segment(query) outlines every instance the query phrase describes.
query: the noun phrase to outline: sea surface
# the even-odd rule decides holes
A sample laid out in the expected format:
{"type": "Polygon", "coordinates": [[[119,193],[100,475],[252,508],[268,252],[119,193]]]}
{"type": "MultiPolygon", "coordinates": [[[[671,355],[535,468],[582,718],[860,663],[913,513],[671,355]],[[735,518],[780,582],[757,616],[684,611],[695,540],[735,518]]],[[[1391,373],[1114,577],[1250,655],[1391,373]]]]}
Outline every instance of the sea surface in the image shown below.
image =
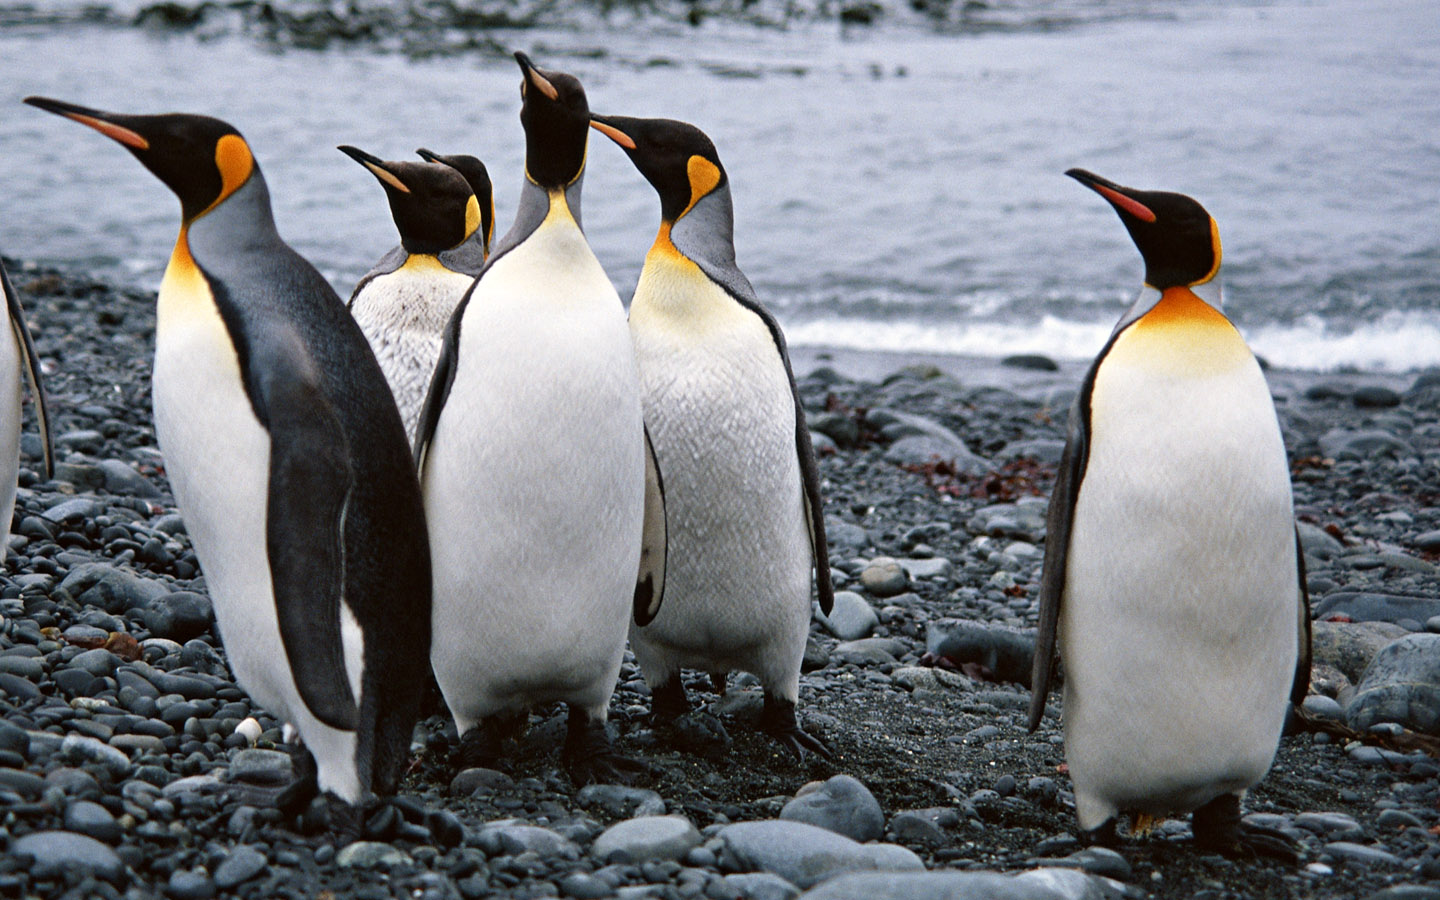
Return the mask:
{"type": "MultiPolygon", "coordinates": [[[[596,112],[688,119],[712,135],[733,184],[738,260],[797,346],[988,356],[1037,351],[1067,360],[1092,357],[1141,283],[1141,259],[1108,204],[1061,173],[1077,165],[1133,187],[1184,191],[1202,201],[1221,225],[1227,310],[1261,356],[1287,369],[1400,371],[1440,364],[1440,11],[1433,0],[1314,0],[1307,2],[1012,0],[973,7],[994,13],[983,27],[934,23],[888,7],[868,27],[812,16],[764,26],[717,15],[695,28],[668,16],[594,14],[538,27],[488,30],[472,49],[433,55],[396,51],[396,42],[337,42],[317,51],[270,42],[242,29],[157,30],[120,24],[137,8],[0,3],[0,252],[155,288],[179,223],[175,199],[115,143],[18,101],[35,93],[120,112],[199,111],[229,120],[245,134],[267,174],[282,234],[325,273],[342,295],[396,240],[381,187],[334,145],[351,143],[384,158],[411,158],[416,147],[482,156],[496,181],[499,231],[509,226],[522,175],[518,69],[501,48],[526,49],[540,64],[578,75],[596,112]]],[[[587,235],[624,298],[629,296],[659,219],[656,197],[619,149],[597,135],[591,144],[582,213],[587,235]]]]}

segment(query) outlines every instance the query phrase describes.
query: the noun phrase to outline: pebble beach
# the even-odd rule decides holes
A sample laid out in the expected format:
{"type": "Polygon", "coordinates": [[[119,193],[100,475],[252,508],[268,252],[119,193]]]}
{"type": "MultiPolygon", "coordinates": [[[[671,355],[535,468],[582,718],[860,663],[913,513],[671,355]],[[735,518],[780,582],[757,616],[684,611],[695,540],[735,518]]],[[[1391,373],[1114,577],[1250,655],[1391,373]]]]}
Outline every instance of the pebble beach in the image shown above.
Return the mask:
{"type": "Polygon", "coordinates": [[[834,754],[797,763],[753,726],[762,700],[753,678],[733,674],[723,697],[697,672],[686,687],[725,724],[731,743],[678,748],[650,731],[648,691],[628,654],[609,716],[617,749],[649,767],[636,785],[573,785],[559,763],[563,709],[539,709],[505,770],[452,768],[453,725],[434,709],[417,726],[402,794],[367,820],[362,841],[342,847],[307,814],[283,816],[273,801],[293,775],[282,730],[235,685],[151,426],[149,383],[154,334],[153,294],[7,259],[45,368],[59,466],[46,482],[37,438],[27,424],[15,517],[0,593],[0,896],[48,897],[627,898],[1035,898],[1440,898],[1440,391],[1440,370],[1401,374],[1268,372],[1289,454],[1315,623],[1312,692],[1283,739],[1273,768],[1243,805],[1251,821],[1284,831],[1303,850],[1300,865],[1230,860],[1194,849],[1186,822],[1173,820],[1113,851],[1078,844],[1061,737],[1058,693],[1034,735],[1024,729],[1046,504],[1082,365],[1034,355],[989,359],[795,349],[795,368],[819,454],[837,602],[829,618],[815,614],[801,682],[800,719],[834,754]]]}

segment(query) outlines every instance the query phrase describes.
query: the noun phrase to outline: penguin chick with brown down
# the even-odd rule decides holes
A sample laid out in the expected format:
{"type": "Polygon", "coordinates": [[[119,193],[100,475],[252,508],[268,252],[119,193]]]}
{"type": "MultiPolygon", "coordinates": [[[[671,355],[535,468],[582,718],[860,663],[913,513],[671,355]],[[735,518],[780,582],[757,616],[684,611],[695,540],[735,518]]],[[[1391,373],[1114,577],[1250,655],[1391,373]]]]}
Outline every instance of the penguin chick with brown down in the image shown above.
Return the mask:
{"type": "Polygon", "coordinates": [[[358,836],[361,810],[375,796],[395,793],[406,765],[430,643],[431,569],[421,496],[399,415],[374,355],[339,297],[316,269],[282,240],[274,224],[266,181],[247,141],[228,123],[202,115],[118,115],[35,96],[26,102],[94,129],[121,144],[179,197],[181,225],[158,295],[152,391],[155,431],[174,494],[205,576],[226,654],[237,681],[260,707],[297,730],[314,763],[333,827],[345,837],[358,836]]]}
{"type": "MultiPolygon", "coordinates": [[[[645,419],[664,486],[668,544],[664,605],[652,621],[631,623],[630,643],[652,694],[655,723],[696,732],[680,669],[701,669],[723,690],[726,674],[737,669],[757,675],[765,689],[761,728],[802,761],[808,752],[830,755],[822,742],[802,729],[796,718],[799,676],[811,619],[812,577],[824,612],[834,604],[817,468],[782,331],[735,263],[732,203],[728,178],[711,140],[698,128],[680,121],[594,115],[591,125],[619,145],[659,194],[662,223],[646,259],[630,306],[629,325],[639,366],[645,419]]],[[[700,727],[725,735],[714,717],[700,727]]]]}
{"type": "Polygon", "coordinates": [[[493,199],[483,165],[475,160],[483,180],[471,181],[459,169],[443,161],[385,161],[350,145],[338,148],[368,170],[384,188],[402,244],[386,254],[357,284],[347,305],[372,348],[396,400],[409,441],[413,444],[418,420],[441,347],[444,328],[457,305],[483,267],[493,231],[493,199]]]}
{"type": "Polygon", "coordinates": [[[1029,726],[1033,732],[1043,716],[1057,648],[1064,666],[1063,709],[1064,742],[1080,830],[1092,842],[1115,843],[1117,822],[1131,816],[1131,835],[1143,834],[1156,819],[1190,813],[1196,843],[1229,855],[1262,853],[1296,861],[1296,848],[1283,834],[1240,822],[1241,798],[1272,766],[1290,702],[1299,705],[1309,684],[1309,608],[1284,445],[1269,389],[1256,359],[1220,307],[1221,246],[1216,222],[1196,200],[1182,194],[1130,189],[1078,168],[1066,173],[1110,202],[1145,259],[1145,285],[1086,374],[1071,414],[1068,437],[1049,509],[1029,726]]]}

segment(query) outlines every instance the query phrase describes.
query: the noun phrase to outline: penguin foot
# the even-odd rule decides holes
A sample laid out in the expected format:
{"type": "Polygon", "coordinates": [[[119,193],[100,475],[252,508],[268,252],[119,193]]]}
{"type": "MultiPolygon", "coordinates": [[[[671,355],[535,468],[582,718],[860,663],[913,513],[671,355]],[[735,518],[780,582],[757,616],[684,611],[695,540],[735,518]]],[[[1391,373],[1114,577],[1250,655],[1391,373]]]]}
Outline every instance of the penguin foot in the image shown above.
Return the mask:
{"type": "Polygon", "coordinates": [[[631,784],[650,771],[643,762],[624,757],[614,752],[603,722],[589,717],[587,713],[572,706],[567,724],[567,733],[562,758],[567,772],[576,784],[597,783],[631,784]]]}
{"type": "Polygon", "coordinates": [[[361,807],[352,805],[327,792],[313,797],[301,817],[301,833],[312,835],[330,834],[339,846],[345,846],[361,839],[364,811],[361,807]]]}
{"type": "Polygon", "coordinates": [[[1112,816],[1093,829],[1079,831],[1077,836],[1083,846],[1097,846],[1115,850],[1120,844],[1120,838],[1118,828],[1119,821],[1117,817],[1112,816]]]}
{"type": "Polygon", "coordinates": [[[652,690],[652,725],[657,727],[669,725],[690,711],[691,707],[686,691],[677,672],[666,681],[652,690]]]}
{"type": "Polygon", "coordinates": [[[454,758],[456,771],[472,768],[495,768],[504,756],[503,750],[505,742],[517,736],[528,720],[528,713],[521,711],[516,713],[504,713],[483,718],[473,727],[461,735],[454,758]]]}
{"type": "Polygon", "coordinates": [[[720,720],[712,714],[704,711],[692,711],[669,722],[664,730],[666,740],[677,749],[690,754],[702,756],[716,754],[729,749],[733,742],[720,720]]]}
{"type": "Polygon", "coordinates": [[[303,745],[293,745],[289,752],[294,780],[274,797],[274,805],[287,819],[302,815],[310,803],[319,794],[318,777],[318,768],[313,756],[303,745]]]}
{"type": "Polygon", "coordinates": [[[1282,831],[1241,821],[1239,795],[1225,794],[1197,809],[1192,816],[1192,829],[1197,848],[1235,859],[1248,859],[1270,858],[1295,866],[1301,865],[1304,857],[1301,846],[1282,831]]]}
{"type": "Polygon", "coordinates": [[[780,698],[766,691],[764,699],[764,705],[760,719],[761,730],[773,737],[801,763],[806,762],[807,752],[812,752],[826,759],[831,759],[831,752],[819,739],[805,732],[800,726],[796,718],[794,701],[780,698]]]}

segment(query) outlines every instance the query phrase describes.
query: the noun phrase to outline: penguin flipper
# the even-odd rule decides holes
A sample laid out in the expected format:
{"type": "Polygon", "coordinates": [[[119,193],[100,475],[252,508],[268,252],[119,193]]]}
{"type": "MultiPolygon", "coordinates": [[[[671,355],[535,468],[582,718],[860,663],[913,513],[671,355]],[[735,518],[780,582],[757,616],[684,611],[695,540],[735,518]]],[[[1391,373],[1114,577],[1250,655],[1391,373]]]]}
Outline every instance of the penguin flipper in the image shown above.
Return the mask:
{"type": "Polygon", "coordinates": [[[267,551],[279,630],[296,687],[307,708],[321,722],[335,729],[356,730],[359,714],[347,674],[340,618],[346,585],[344,523],[354,479],[347,440],[338,417],[322,390],[316,366],[298,337],[292,334],[251,366],[271,439],[267,513],[267,551]]]}
{"type": "Polygon", "coordinates": [[[1088,403],[1089,386],[1093,381],[1094,369],[1071,412],[1066,443],[1059,466],[1047,513],[1046,533],[1039,601],[1039,619],[1032,668],[1028,731],[1034,732],[1042,719],[1054,672],[1059,616],[1065,585],[1069,546],[1075,506],[1088,454],[1088,418],[1080,414],[1082,402],[1088,403]]]}
{"type": "Polygon", "coordinates": [[[668,529],[663,479],[648,430],[644,427],[645,459],[645,485],[644,522],[642,532],[642,550],[633,603],[633,613],[635,624],[643,627],[653,620],[663,601],[668,551],[668,529]]]}
{"type": "Polygon", "coordinates": [[[409,255],[402,246],[397,246],[386,253],[361,279],[356,285],[346,303],[347,310],[353,311],[355,301],[368,283],[377,277],[395,272],[408,261],[409,255]]]}
{"type": "Polygon", "coordinates": [[[1299,644],[1295,674],[1290,696],[1291,703],[1298,708],[1308,693],[1311,679],[1312,655],[1312,617],[1303,550],[1297,527],[1295,537],[1298,583],[1299,627],[1299,644]]]}
{"type": "Polygon", "coordinates": [[[0,283],[2,283],[11,326],[21,353],[21,360],[35,405],[37,425],[42,442],[44,470],[47,480],[54,475],[54,447],[40,365],[30,332],[25,322],[23,310],[16,292],[2,264],[0,264],[0,283]]]}

